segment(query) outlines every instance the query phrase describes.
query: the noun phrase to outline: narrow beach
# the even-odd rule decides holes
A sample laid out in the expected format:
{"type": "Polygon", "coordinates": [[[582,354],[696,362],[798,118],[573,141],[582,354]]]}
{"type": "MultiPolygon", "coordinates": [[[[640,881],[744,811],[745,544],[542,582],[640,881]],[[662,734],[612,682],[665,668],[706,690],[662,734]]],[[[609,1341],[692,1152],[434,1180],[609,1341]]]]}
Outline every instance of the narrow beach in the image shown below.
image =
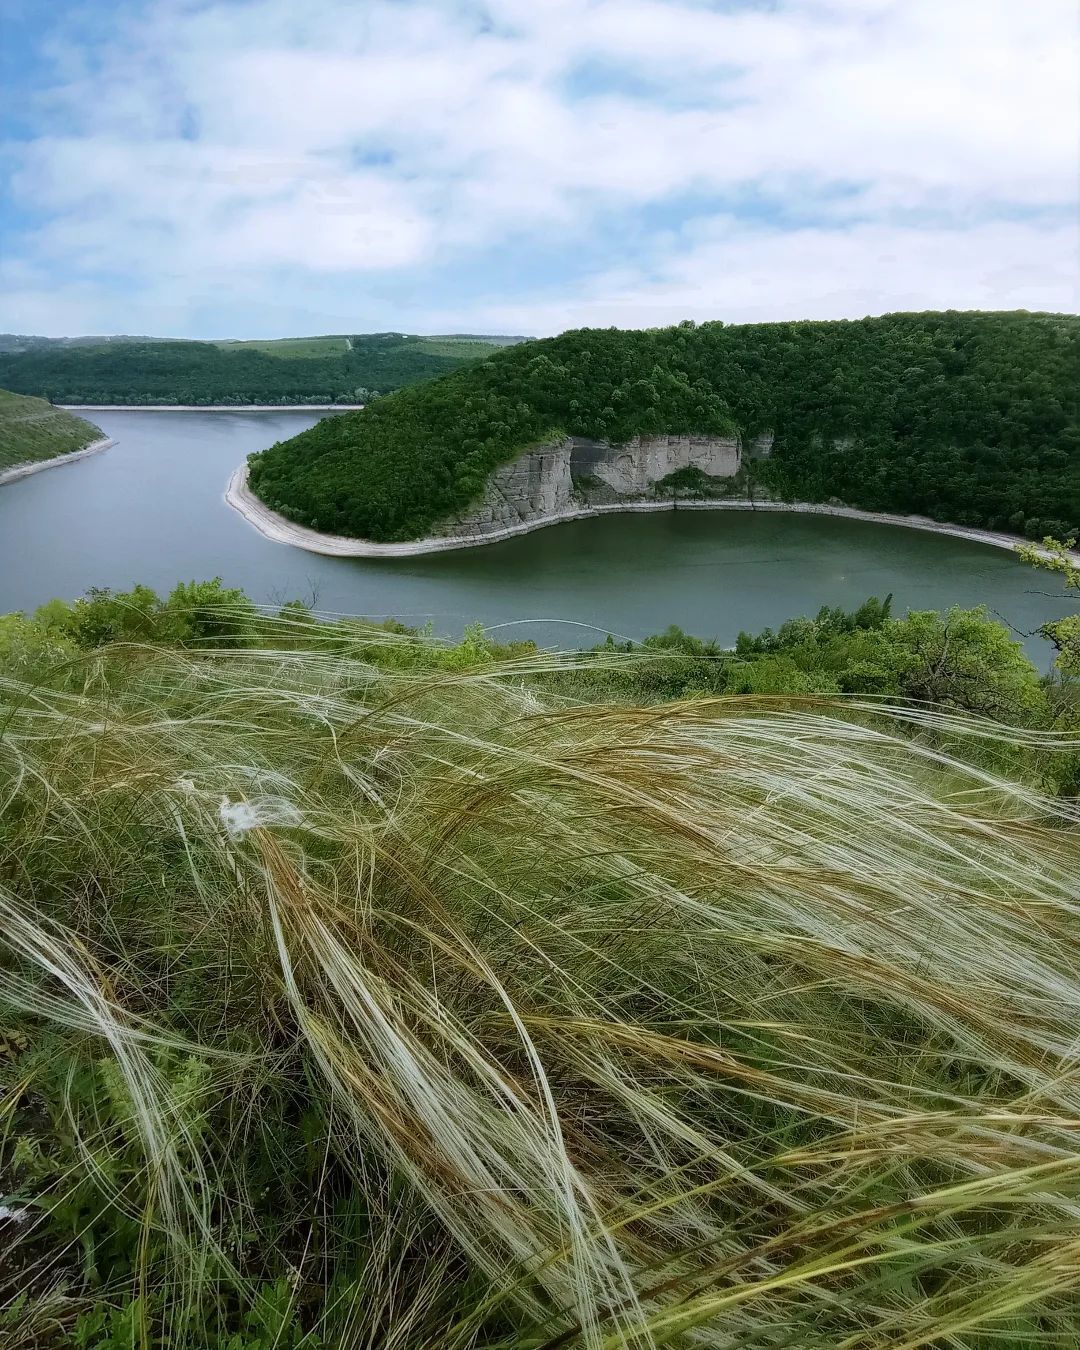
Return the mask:
{"type": "Polygon", "coordinates": [[[59,467],[84,459],[107,449],[115,443],[114,438],[104,437],[80,449],[44,460],[18,464],[0,472],[0,486],[52,468],[59,467]]]}

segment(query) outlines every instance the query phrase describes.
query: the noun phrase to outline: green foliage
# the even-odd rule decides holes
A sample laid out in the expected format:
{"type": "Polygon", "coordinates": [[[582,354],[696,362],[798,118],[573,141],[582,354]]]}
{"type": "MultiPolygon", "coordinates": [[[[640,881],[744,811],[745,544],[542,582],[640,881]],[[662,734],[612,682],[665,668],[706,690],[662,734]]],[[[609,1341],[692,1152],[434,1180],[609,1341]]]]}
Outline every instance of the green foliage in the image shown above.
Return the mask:
{"type": "Polygon", "coordinates": [[[240,589],[224,587],[219,577],[207,582],[178,583],[163,605],[163,612],[180,625],[180,641],[187,643],[202,643],[223,647],[243,646],[254,633],[256,609],[240,589]]]}
{"type": "Polygon", "coordinates": [[[99,428],[38,398],[29,398],[0,388],[0,472],[18,465],[40,461],[79,450],[104,436],[99,428]]]}
{"type": "MultiPolygon", "coordinates": [[[[961,709],[1012,724],[1041,722],[1046,716],[1046,702],[1037,673],[1024,654],[1020,644],[982,609],[968,610],[953,608],[943,615],[932,611],[910,613],[903,621],[892,620],[866,640],[861,659],[867,672],[865,687],[874,692],[892,693],[894,689],[907,699],[961,709]]],[[[857,670],[850,687],[857,693],[861,680],[857,670]]]]}
{"type": "Polygon", "coordinates": [[[254,632],[256,608],[239,589],[224,587],[219,577],[208,581],[179,583],[164,601],[150,588],[138,584],[129,592],[115,592],[108,588],[92,588],[72,606],[55,600],[38,609],[29,621],[17,615],[0,617],[0,653],[13,658],[17,646],[24,650],[24,665],[35,652],[44,658],[55,645],[57,659],[68,653],[65,641],[85,650],[113,643],[173,643],[181,645],[212,643],[217,647],[244,646],[254,632]]]}
{"type": "Polygon", "coordinates": [[[834,498],[868,510],[924,513],[939,520],[1042,536],[1050,523],[1080,524],[1080,416],[1077,402],[1080,319],[1054,315],[961,313],[949,311],[840,322],[686,326],[648,331],[581,330],[504,349],[485,361],[435,382],[405,390],[356,414],[328,421],[251,459],[251,486],[268,505],[295,522],[383,542],[416,538],[478,496],[492,470],[532,445],[562,434],[621,442],[638,433],[775,435],[772,454],[752,465],[757,485],[781,498],[823,501],[834,498]]]}
{"type": "Polygon", "coordinates": [[[891,596],[883,602],[873,597],[852,613],[825,606],[815,618],[797,618],[755,636],[741,633],[732,652],[688,635],[676,627],[636,645],[608,643],[593,653],[622,652],[635,658],[606,670],[601,659],[595,672],[567,677],[583,697],[591,680],[610,694],[636,700],[673,699],[696,695],[767,694],[839,694],[884,697],[953,708],[1014,724],[1048,726],[1051,713],[1039,675],[1018,642],[983,609],[911,612],[902,618],[891,617],[891,596]]]}
{"type": "MultiPolygon", "coordinates": [[[[1064,580],[1068,598],[1074,602],[1080,598],[1080,563],[1075,552],[1076,539],[1074,535],[1064,540],[1048,536],[1039,544],[1019,546],[1017,550],[1022,559],[1036,568],[1056,574],[1064,580]]],[[[1057,649],[1056,666],[1067,677],[1080,677],[1080,614],[1071,614],[1044,624],[1040,631],[1057,649]]]]}
{"type": "Polygon", "coordinates": [[[774,635],[768,631],[759,638],[739,637],[736,651],[739,658],[783,655],[807,676],[825,676],[840,692],[895,697],[956,708],[1008,722],[1036,723],[1047,714],[1040,678],[1018,642],[982,608],[967,610],[954,608],[943,615],[933,611],[912,612],[900,620],[888,616],[888,605],[871,600],[852,616],[826,607],[815,620],[790,620],[774,635]]]}
{"type": "Polygon", "coordinates": [[[88,346],[47,346],[14,353],[0,353],[0,382],[24,394],[43,395],[54,402],[146,406],[157,404],[331,403],[336,400],[355,401],[448,373],[495,349],[484,344],[478,352],[474,344],[455,351],[432,348],[425,339],[399,334],[354,335],[347,346],[344,338],[285,340],[278,342],[228,343],[138,340],[88,346]]]}
{"type": "Polygon", "coordinates": [[[31,619],[17,613],[0,616],[0,662],[7,669],[25,671],[40,667],[47,669],[63,662],[77,651],[78,640],[69,627],[70,607],[61,601],[52,601],[35,612],[31,619]]]}

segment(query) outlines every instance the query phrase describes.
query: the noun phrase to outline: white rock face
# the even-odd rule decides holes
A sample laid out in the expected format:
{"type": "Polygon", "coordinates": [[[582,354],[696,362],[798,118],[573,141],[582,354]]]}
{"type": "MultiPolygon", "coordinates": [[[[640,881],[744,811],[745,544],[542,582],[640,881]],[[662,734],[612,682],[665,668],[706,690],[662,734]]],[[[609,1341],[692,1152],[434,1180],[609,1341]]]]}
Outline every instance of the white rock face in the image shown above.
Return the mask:
{"type": "Polygon", "coordinates": [[[740,465],[740,447],[736,439],[684,436],[639,436],[622,445],[613,446],[605,442],[593,443],[578,442],[575,453],[575,470],[579,464],[619,494],[625,496],[642,496],[649,492],[653,485],[671,473],[684,468],[694,468],[711,477],[726,478],[734,476],[740,465]]]}
{"type": "MultiPolygon", "coordinates": [[[[637,437],[621,445],[568,437],[562,441],[533,448],[491,474],[481,499],[460,515],[442,521],[436,533],[439,537],[483,535],[554,515],[588,504],[575,490],[572,474],[597,480],[619,499],[636,500],[648,498],[654,484],[681,468],[695,468],[715,479],[732,478],[742,463],[742,447],[737,439],[699,436],[658,435],[637,437]]],[[[748,452],[755,457],[769,454],[773,438],[768,434],[752,441],[748,452]]]]}
{"type": "Polygon", "coordinates": [[[573,440],[567,438],[561,442],[535,447],[494,472],[488,480],[482,498],[461,515],[444,520],[434,533],[439,536],[481,534],[493,532],[567,510],[576,503],[570,469],[573,440]]]}

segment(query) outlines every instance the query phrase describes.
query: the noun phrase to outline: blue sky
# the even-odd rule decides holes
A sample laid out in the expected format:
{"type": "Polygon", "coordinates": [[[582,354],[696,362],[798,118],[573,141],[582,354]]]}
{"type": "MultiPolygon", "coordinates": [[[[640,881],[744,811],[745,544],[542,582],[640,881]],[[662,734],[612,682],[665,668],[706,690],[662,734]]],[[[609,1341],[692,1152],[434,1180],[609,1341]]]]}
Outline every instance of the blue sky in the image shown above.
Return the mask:
{"type": "Polygon", "coordinates": [[[914,307],[1077,309],[1080,154],[1077,5],[1065,0],[419,0],[5,0],[0,63],[0,330],[52,334],[136,332],[199,337],[379,330],[548,333],[583,324],[651,325],[689,319],[845,318],[914,307]]]}

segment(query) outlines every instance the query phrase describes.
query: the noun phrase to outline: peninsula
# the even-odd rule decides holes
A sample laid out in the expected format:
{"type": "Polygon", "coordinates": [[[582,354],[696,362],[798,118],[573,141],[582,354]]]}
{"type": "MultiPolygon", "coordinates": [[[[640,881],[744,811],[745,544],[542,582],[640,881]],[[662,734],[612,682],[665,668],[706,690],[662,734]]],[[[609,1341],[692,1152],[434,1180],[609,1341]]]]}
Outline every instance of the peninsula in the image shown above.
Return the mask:
{"type": "Polygon", "coordinates": [[[763,508],[845,513],[961,534],[1010,548],[1017,538],[1069,537],[1080,524],[1080,425],[1074,382],[1080,363],[1080,320],[1072,315],[951,313],[894,315],[852,322],[683,325],[650,331],[581,330],[508,348],[447,377],[397,392],[359,412],[332,419],[254,456],[230,485],[229,500],[265,533],[318,551],[363,556],[424,552],[492,541],[563,520],[620,510],[763,508]]]}

